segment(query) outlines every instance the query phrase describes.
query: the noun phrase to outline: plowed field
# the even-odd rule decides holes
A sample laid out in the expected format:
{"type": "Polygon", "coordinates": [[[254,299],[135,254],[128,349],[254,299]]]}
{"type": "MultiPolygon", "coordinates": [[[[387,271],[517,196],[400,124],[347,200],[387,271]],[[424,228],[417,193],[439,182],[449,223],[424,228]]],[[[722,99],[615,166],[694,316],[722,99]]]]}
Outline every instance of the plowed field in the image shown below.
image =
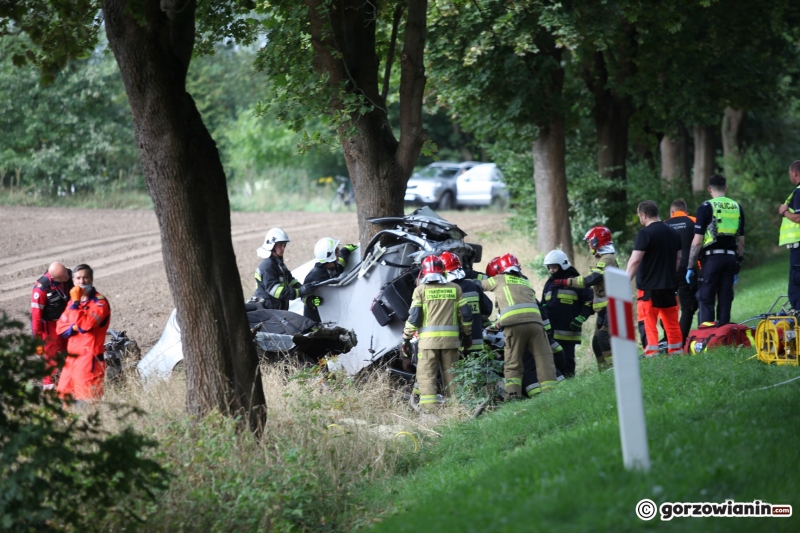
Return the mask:
{"type": "MultiPolygon", "coordinates": [[[[69,267],[86,262],[95,270],[95,287],[110,300],[112,308],[111,329],[124,330],[146,350],[157,341],[174,305],[167,282],[161,248],[159,227],[153,211],[1,207],[0,212],[0,309],[29,323],[30,291],[36,279],[44,273],[51,262],[59,260],[69,267]]],[[[260,260],[255,253],[269,227],[281,227],[289,234],[291,242],[286,251],[285,260],[291,269],[313,258],[313,246],[319,238],[330,236],[345,242],[354,242],[357,238],[356,215],[352,213],[319,213],[288,212],[284,213],[232,213],[232,235],[240,278],[247,298],[253,291],[253,272],[260,260]]],[[[505,214],[469,211],[448,213],[443,216],[470,234],[504,227],[505,214]]]]}

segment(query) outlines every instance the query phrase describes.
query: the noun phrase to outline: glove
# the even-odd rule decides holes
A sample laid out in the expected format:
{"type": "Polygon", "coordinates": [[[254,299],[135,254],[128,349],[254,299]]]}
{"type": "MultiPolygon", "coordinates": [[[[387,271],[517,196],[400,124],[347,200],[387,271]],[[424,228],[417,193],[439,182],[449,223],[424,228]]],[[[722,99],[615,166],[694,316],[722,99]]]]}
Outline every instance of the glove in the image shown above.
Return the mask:
{"type": "Polygon", "coordinates": [[[691,284],[691,279],[695,274],[693,269],[691,268],[687,269],[687,270],[685,279],[687,284],[691,284]]]}
{"type": "Polygon", "coordinates": [[[580,331],[582,328],[582,326],[586,319],[587,318],[581,315],[573,319],[569,326],[571,331],[580,331]]]}
{"type": "Polygon", "coordinates": [[[734,276],[733,285],[736,285],[738,281],[738,274],[735,274],[734,276]]]}
{"type": "Polygon", "coordinates": [[[411,357],[412,353],[411,339],[404,339],[402,345],[402,352],[405,357],[411,357]]]}
{"type": "Polygon", "coordinates": [[[465,351],[470,349],[473,343],[472,340],[471,336],[465,336],[462,341],[462,346],[465,351]]]}
{"type": "Polygon", "coordinates": [[[40,356],[41,356],[45,355],[43,346],[39,345],[37,346],[36,347],[36,354],[40,356]]]}
{"type": "Polygon", "coordinates": [[[308,283],[303,285],[299,288],[299,295],[301,298],[313,294],[315,288],[312,284],[308,283]]]}
{"type": "Polygon", "coordinates": [[[78,286],[74,286],[70,291],[70,296],[71,300],[76,302],[80,301],[81,298],[83,294],[83,290],[82,288],[78,286]]]}
{"type": "Polygon", "coordinates": [[[359,246],[356,244],[347,244],[343,246],[344,249],[349,251],[351,252],[355,250],[359,246]]]}
{"type": "Polygon", "coordinates": [[[558,279],[554,279],[553,284],[556,286],[568,286],[568,278],[562,278],[558,279]]]}
{"type": "Polygon", "coordinates": [[[314,295],[307,300],[308,304],[313,307],[319,307],[323,302],[324,301],[322,297],[317,295],[314,295]]]}

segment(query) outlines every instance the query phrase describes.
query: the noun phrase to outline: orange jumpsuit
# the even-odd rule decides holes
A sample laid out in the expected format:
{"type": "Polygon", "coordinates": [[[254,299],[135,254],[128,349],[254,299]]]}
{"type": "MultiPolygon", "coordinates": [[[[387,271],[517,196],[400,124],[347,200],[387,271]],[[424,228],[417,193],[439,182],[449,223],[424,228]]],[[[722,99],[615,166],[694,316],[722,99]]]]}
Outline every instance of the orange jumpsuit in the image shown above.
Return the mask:
{"type": "Polygon", "coordinates": [[[57,392],[61,398],[71,394],[76,400],[89,400],[102,397],[105,372],[105,364],[103,357],[106,333],[109,326],[111,311],[109,302],[100,294],[93,290],[92,296],[83,302],[71,301],[57,323],[57,334],[67,338],[67,352],[73,356],[67,358],[57,385],[57,392]]]}

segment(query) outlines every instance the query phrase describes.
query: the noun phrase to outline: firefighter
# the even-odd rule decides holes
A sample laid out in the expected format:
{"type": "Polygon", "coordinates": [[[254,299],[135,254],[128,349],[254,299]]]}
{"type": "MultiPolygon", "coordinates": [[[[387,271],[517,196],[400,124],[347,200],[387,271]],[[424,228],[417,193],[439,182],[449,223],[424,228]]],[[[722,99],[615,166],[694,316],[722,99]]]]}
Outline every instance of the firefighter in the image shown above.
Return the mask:
{"type": "Polygon", "coordinates": [[[573,377],[575,373],[575,351],[576,345],[580,344],[582,327],[587,318],[593,314],[592,302],[594,297],[590,288],[572,288],[555,286],[555,280],[579,276],[579,272],[572,266],[566,254],[560,250],[552,250],[544,257],[544,264],[548,269],[551,275],[545,283],[542,301],[542,310],[546,311],[553,331],[554,340],[558,342],[563,349],[565,362],[564,369],[559,369],[567,377],[573,377]]]}
{"type": "Polygon", "coordinates": [[[695,313],[699,307],[696,296],[697,288],[696,280],[692,278],[692,283],[687,283],[686,278],[690,248],[694,235],[694,226],[696,219],[688,214],[688,209],[685,201],[680,198],[672,202],[670,209],[670,218],[663,221],[679,233],[681,240],[681,261],[676,275],[677,279],[677,290],[680,307],[680,327],[683,341],[687,338],[691,328],[695,313]]]}
{"type": "Polygon", "coordinates": [[[531,397],[534,393],[551,391],[557,384],[555,368],[551,346],[544,328],[541,312],[536,302],[535,292],[527,278],[522,274],[519,262],[514,255],[509,253],[494,259],[488,264],[486,273],[489,279],[480,282],[484,290],[493,292],[499,313],[499,325],[503,330],[505,338],[504,365],[505,390],[507,399],[517,399],[522,397],[522,381],[524,369],[523,357],[526,349],[530,351],[536,363],[537,375],[539,385],[527,391],[531,397]]]}
{"type": "Polygon", "coordinates": [[[287,234],[280,228],[272,228],[267,232],[263,245],[257,249],[257,255],[263,259],[255,271],[256,288],[250,301],[259,303],[266,309],[288,310],[290,300],[308,296],[313,294],[313,285],[307,284],[302,286],[293,276],[283,260],[283,256],[286,245],[290,240],[287,234]]]}
{"type": "MultiPolygon", "coordinates": [[[[323,238],[317,242],[314,248],[314,255],[317,262],[305,278],[303,283],[307,285],[338,277],[343,273],[350,255],[358,246],[353,244],[347,244],[340,248],[339,241],[332,238],[323,238]]],[[[318,308],[323,302],[323,297],[316,295],[304,296],[304,316],[317,322],[321,321],[318,308]]]]}
{"type": "Polygon", "coordinates": [[[796,161],[791,164],[789,171],[789,178],[795,188],[787,199],[785,203],[779,206],[778,212],[782,219],[780,228],[779,245],[787,247],[790,251],[790,266],[788,292],[790,302],[793,310],[800,310],[800,161],[796,161]]]}
{"type": "Polygon", "coordinates": [[[725,196],[727,192],[726,178],[716,173],[710,177],[708,191],[712,198],[701,205],[697,211],[694,237],[690,249],[690,255],[687,266],[686,282],[690,283],[695,273],[695,266],[699,257],[701,264],[701,276],[698,280],[697,298],[699,305],[698,323],[715,322],[720,326],[730,323],[731,308],[734,296],[733,287],[738,278],[739,264],[743,258],[745,235],[745,219],[743,211],[738,203],[725,196]]]}
{"type": "Polygon", "coordinates": [[[55,387],[53,378],[57,368],[56,354],[66,351],[67,341],[56,333],[56,323],[68,304],[70,291],[73,287],[72,274],[62,263],[54,262],[49,267],[46,273],[38,279],[32,290],[31,297],[31,324],[33,336],[42,340],[45,346],[37,348],[37,353],[45,357],[46,362],[51,374],[44,377],[43,382],[43,390],[51,390],[55,387]]]}
{"type": "Polygon", "coordinates": [[[403,332],[403,351],[406,356],[410,355],[412,349],[410,342],[415,332],[419,337],[418,350],[417,379],[419,388],[420,406],[423,411],[431,411],[437,404],[437,377],[441,368],[445,396],[453,393],[452,385],[453,375],[449,370],[459,358],[459,347],[470,348],[472,340],[472,312],[458,284],[446,282],[443,263],[437,256],[432,255],[425,258],[422,262],[419,282],[413,293],[409,316],[403,332]]]}
{"type": "Polygon", "coordinates": [[[70,355],[66,360],[57,385],[58,395],[63,398],[68,395],[79,401],[86,401],[102,397],[106,365],[104,359],[104,344],[111,317],[111,311],[109,301],[93,287],[93,270],[87,264],[80,264],[73,269],[73,287],[70,292],[70,303],[57,323],[56,332],[67,341],[67,351],[70,355]]]}
{"type": "Polygon", "coordinates": [[[467,279],[459,257],[453,253],[445,251],[439,257],[443,264],[447,281],[454,283],[461,288],[464,300],[469,304],[472,315],[472,344],[465,354],[479,352],[484,348],[483,331],[489,324],[489,317],[492,312],[492,302],[484,292],[479,282],[467,279]]]}
{"type": "Polygon", "coordinates": [[[576,277],[557,279],[553,282],[555,286],[560,287],[582,288],[591,287],[594,293],[592,306],[594,312],[597,316],[595,332],[592,342],[593,349],[600,372],[613,366],[607,311],[607,299],[604,284],[604,271],[607,266],[619,267],[610,229],[603,226],[595,226],[586,233],[584,239],[589,245],[590,251],[596,257],[595,265],[590,268],[590,273],[584,277],[576,277]]]}

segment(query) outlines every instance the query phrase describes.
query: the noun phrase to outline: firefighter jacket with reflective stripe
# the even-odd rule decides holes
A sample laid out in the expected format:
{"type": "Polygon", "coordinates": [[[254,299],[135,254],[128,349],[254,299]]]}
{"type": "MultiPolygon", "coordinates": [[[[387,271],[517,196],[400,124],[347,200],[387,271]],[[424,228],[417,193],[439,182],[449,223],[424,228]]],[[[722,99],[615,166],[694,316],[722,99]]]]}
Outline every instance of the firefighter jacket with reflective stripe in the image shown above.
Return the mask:
{"type": "Polygon", "coordinates": [[[293,276],[280,257],[273,255],[261,262],[255,272],[256,288],[252,300],[263,300],[265,308],[271,309],[288,310],[290,300],[298,299],[300,283],[293,276]]]}
{"type": "Polygon", "coordinates": [[[31,322],[33,335],[44,339],[45,329],[44,321],[57,321],[60,317],[69,302],[69,292],[74,286],[71,278],[65,282],[55,282],[48,273],[38,279],[33,288],[31,295],[31,322]]]}
{"type": "Polygon", "coordinates": [[[473,318],[469,304],[464,300],[461,288],[454,283],[423,283],[416,287],[414,291],[408,319],[403,332],[403,339],[410,339],[416,331],[419,338],[419,349],[448,349],[459,348],[461,344],[460,335],[471,336],[471,331],[473,318]]]}
{"type": "Polygon", "coordinates": [[[542,311],[546,313],[552,327],[554,339],[558,341],[571,341],[581,343],[581,330],[573,331],[570,326],[573,321],[581,317],[580,322],[584,321],[593,314],[593,293],[591,289],[585,288],[556,286],[553,279],[567,278],[571,275],[578,275],[577,271],[572,267],[566,272],[562,270],[555,275],[550,277],[545,283],[542,300],[542,311]]]}
{"type": "Polygon", "coordinates": [[[61,316],[56,325],[56,331],[60,336],[68,338],[67,345],[68,354],[96,356],[103,354],[106,334],[110,321],[111,311],[109,302],[100,294],[95,291],[92,297],[82,302],[72,301],[61,316]]]}
{"type": "Polygon", "coordinates": [[[586,276],[571,278],[568,279],[568,287],[581,288],[591,287],[594,292],[593,304],[592,304],[594,312],[598,312],[607,307],[607,298],[604,283],[604,271],[607,266],[620,267],[615,254],[603,254],[596,257],[596,262],[594,266],[590,268],[590,273],[586,276]]]}
{"type": "MultiPolygon", "coordinates": [[[[327,268],[325,263],[317,263],[306,276],[303,282],[305,284],[319,282],[338,277],[343,272],[345,267],[338,261],[332,268],[327,268]]],[[[304,316],[317,322],[321,321],[318,309],[310,302],[314,299],[314,295],[303,297],[304,307],[304,316]]]]}
{"type": "Polygon", "coordinates": [[[706,229],[702,246],[704,248],[716,242],[718,236],[724,236],[735,237],[738,233],[740,223],[741,211],[738,203],[726,197],[719,197],[706,201],[712,207],[712,218],[706,229]]]}
{"type": "MultiPolygon", "coordinates": [[[[788,218],[784,216],[781,223],[779,238],[779,246],[782,246],[795,243],[800,241],[800,224],[793,222],[788,218]]],[[[798,186],[788,197],[785,203],[789,207],[788,211],[793,214],[797,212],[791,207],[793,203],[792,200],[797,191],[800,190],[800,186],[798,186]]]]}
{"type": "Polygon", "coordinates": [[[461,279],[452,281],[462,289],[463,298],[469,306],[472,314],[472,345],[469,351],[477,351],[482,349],[484,344],[483,337],[484,326],[488,326],[488,319],[492,312],[492,305],[491,301],[485,294],[479,282],[467,279],[461,279]]]}
{"type": "Polygon", "coordinates": [[[518,276],[507,274],[502,274],[481,282],[483,289],[494,293],[496,306],[499,312],[499,325],[502,327],[525,323],[543,323],[542,318],[531,283],[523,276],[518,276]]]}

